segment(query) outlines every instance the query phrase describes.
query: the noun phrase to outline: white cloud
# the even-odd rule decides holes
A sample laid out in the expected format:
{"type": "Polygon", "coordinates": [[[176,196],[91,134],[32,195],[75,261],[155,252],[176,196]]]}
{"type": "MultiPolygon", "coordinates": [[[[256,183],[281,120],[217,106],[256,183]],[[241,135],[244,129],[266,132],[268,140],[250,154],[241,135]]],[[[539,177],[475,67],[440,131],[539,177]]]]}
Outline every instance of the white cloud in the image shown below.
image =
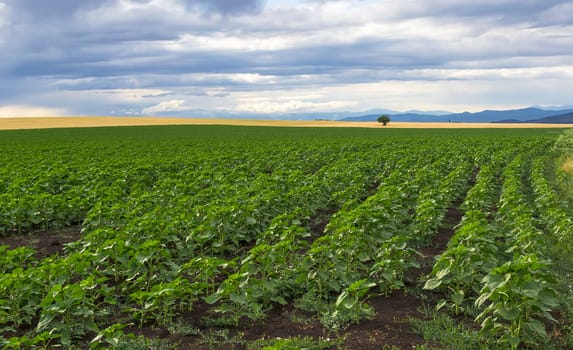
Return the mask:
{"type": "Polygon", "coordinates": [[[356,106],[356,102],[350,100],[338,99],[329,99],[328,91],[310,91],[303,89],[292,89],[285,91],[266,91],[254,93],[249,92],[237,93],[233,94],[236,103],[233,107],[234,110],[241,112],[263,114],[305,112],[324,112],[337,111],[351,108],[356,106]]]}
{"type": "Polygon", "coordinates": [[[185,102],[184,100],[172,100],[168,101],[163,101],[156,105],[144,108],[141,113],[145,115],[155,114],[159,114],[169,112],[175,112],[184,111],[188,109],[188,108],[184,106],[185,102]]]}
{"type": "Polygon", "coordinates": [[[291,47],[296,46],[296,38],[292,38],[287,36],[281,37],[270,37],[263,34],[246,36],[242,35],[223,33],[207,33],[198,35],[188,34],[184,34],[181,38],[176,41],[171,42],[167,44],[167,48],[176,51],[192,51],[198,48],[205,50],[223,50],[237,51],[241,50],[248,51],[268,51],[284,49],[291,47]]]}
{"type": "Polygon", "coordinates": [[[261,114],[286,113],[303,112],[328,112],[340,110],[342,108],[349,108],[354,106],[355,102],[343,101],[317,102],[297,100],[279,101],[270,101],[252,102],[245,102],[237,105],[235,110],[241,112],[247,112],[261,114]]]}
{"type": "Polygon", "coordinates": [[[4,3],[0,2],[0,27],[6,24],[8,20],[8,7],[4,3]]]}
{"type": "Polygon", "coordinates": [[[102,89],[98,90],[91,90],[92,93],[99,94],[114,95],[118,99],[122,101],[139,101],[147,97],[159,96],[163,96],[170,93],[170,91],[158,89],[102,89]]]}
{"type": "Polygon", "coordinates": [[[35,106],[17,105],[10,105],[8,106],[0,106],[0,118],[23,117],[42,117],[59,116],[66,115],[66,109],[35,106]]]}
{"type": "Polygon", "coordinates": [[[415,69],[399,72],[387,72],[385,75],[391,80],[418,81],[422,81],[426,80],[431,81],[463,80],[473,81],[474,80],[487,80],[493,82],[501,80],[523,80],[524,82],[548,78],[554,78],[573,79],[573,65],[562,65],[564,66],[533,67],[495,68],[478,68],[474,69],[466,68],[441,68],[415,69]]]}

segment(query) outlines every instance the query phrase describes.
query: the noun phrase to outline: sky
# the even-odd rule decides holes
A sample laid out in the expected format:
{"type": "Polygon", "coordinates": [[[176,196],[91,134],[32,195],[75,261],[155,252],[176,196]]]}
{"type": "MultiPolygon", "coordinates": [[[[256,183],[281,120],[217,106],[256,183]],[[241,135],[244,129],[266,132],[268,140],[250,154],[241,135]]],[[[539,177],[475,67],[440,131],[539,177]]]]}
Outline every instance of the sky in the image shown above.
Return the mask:
{"type": "Polygon", "coordinates": [[[423,110],[461,112],[541,106],[549,108],[573,106],[573,2],[553,0],[377,0],[99,0],[0,0],[0,117],[15,116],[82,115],[222,117],[237,116],[270,117],[289,114],[340,113],[387,109],[397,111],[423,110]]]}

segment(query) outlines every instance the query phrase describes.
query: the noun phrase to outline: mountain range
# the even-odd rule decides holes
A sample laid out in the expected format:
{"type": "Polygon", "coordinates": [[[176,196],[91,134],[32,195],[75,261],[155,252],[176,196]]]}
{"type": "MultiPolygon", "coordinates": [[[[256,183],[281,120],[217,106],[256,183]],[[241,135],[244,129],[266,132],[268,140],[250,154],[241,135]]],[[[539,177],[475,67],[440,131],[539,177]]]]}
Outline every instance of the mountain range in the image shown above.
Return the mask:
{"type": "Polygon", "coordinates": [[[497,121],[497,123],[544,123],[567,124],[573,124],[573,113],[573,112],[556,115],[554,115],[542,118],[523,121],[513,119],[497,121]]]}
{"type": "MultiPolygon", "coordinates": [[[[533,107],[510,110],[486,110],[479,112],[450,113],[439,115],[421,112],[417,113],[384,113],[389,115],[392,121],[403,122],[430,122],[475,123],[488,123],[492,122],[499,123],[556,123],[573,124],[573,109],[553,110],[549,110],[533,107]]],[[[339,120],[343,121],[376,121],[380,114],[367,114],[363,115],[346,117],[339,120]]]]}

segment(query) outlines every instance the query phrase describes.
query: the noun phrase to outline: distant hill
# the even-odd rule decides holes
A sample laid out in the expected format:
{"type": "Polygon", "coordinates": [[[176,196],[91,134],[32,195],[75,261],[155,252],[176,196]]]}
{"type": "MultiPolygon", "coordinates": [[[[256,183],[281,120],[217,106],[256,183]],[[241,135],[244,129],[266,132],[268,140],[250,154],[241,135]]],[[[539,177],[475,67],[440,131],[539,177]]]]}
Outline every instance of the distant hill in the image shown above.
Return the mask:
{"type": "Polygon", "coordinates": [[[377,119],[381,114],[369,114],[367,115],[362,115],[350,117],[346,117],[339,120],[343,121],[376,121],[377,119]]]}
{"type": "Polygon", "coordinates": [[[547,117],[539,119],[531,120],[528,122],[537,123],[546,123],[567,124],[573,124],[573,112],[569,112],[571,113],[568,113],[557,115],[547,117]]]}
{"type": "Polygon", "coordinates": [[[496,123],[542,123],[565,124],[573,124],[573,112],[569,112],[564,114],[554,115],[542,118],[526,120],[518,120],[512,119],[496,121],[496,123]]]}
{"type": "Polygon", "coordinates": [[[573,112],[568,110],[564,111],[546,110],[536,108],[526,108],[522,109],[498,111],[499,110],[487,110],[475,113],[467,113],[453,114],[446,116],[453,120],[465,122],[495,122],[495,121],[511,119],[522,121],[534,119],[538,119],[562,113],[573,112]]]}
{"type": "MultiPolygon", "coordinates": [[[[565,110],[547,110],[531,107],[529,108],[510,110],[487,110],[480,112],[473,113],[469,112],[459,113],[455,113],[440,115],[434,115],[413,113],[389,114],[392,121],[405,122],[459,122],[470,123],[507,122],[512,122],[516,123],[534,120],[539,120],[560,115],[568,115],[573,112],[573,109],[565,110]]],[[[344,118],[339,120],[346,121],[375,121],[380,114],[366,114],[368,115],[355,116],[344,118]]],[[[559,123],[556,121],[550,121],[549,120],[544,123],[559,123]]]]}

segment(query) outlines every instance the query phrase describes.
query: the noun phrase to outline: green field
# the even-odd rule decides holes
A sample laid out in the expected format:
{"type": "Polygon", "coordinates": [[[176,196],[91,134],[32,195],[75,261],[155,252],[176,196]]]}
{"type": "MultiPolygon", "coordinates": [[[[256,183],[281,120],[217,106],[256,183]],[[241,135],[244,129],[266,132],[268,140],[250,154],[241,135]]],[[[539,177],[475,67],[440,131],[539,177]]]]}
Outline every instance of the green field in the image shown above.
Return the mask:
{"type": "Polygon", "coordinates": [[[486,349],[526,348],[567,349],[573,347],[573,207],[571,177],[559,167],[565,155],[553,149],[562,129],[432,129],[288,128],[220,126],[163,126],[0,131],[0,349],[54,348],[125,349],[344,349],[443,348],[486,349]]]}

